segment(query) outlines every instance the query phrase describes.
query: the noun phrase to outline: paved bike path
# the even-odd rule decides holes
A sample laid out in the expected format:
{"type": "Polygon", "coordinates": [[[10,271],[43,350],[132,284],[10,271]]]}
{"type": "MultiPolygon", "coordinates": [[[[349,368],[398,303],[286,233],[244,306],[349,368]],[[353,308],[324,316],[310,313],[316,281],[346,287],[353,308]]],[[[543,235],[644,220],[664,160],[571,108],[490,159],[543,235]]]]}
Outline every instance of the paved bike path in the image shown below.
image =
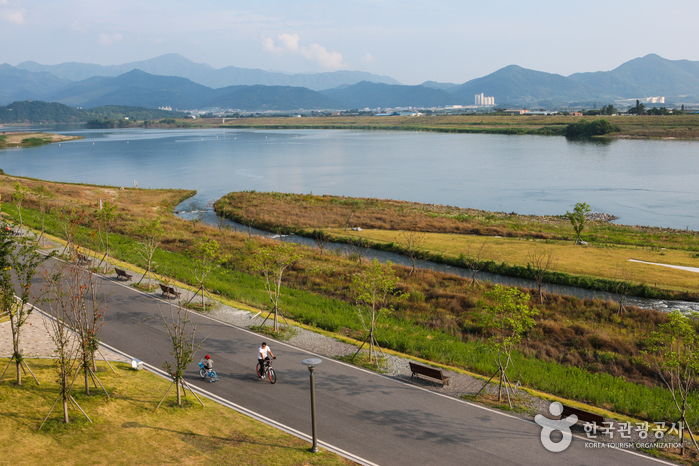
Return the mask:
{"type": "MultiPolygon", "coordinates": [[[[541,427],[528,421],[512,417],[320,356],[323,361],[315,370],[318,436],[320,440],[379,465],[502,464],[551,465],[570,464],[658,464],[657,460],[613,449],[588,449],[583,439],[575,438],[567,451],[555,454],[545,450],[540,441],[541,427]]],[[[198,323],[197,336],[208,338],[185,375],[188,383],[311,436],[310,410],[309,371],[300,362],[309,356],[309,352],[200,315],[192,317],[198,323]],[[255,376],[256,350],[265,339],[277,358],[273,364],[279,380],[273,385],[255,376]],[[200,379],[196,362],[206,354],[212,354],[220,381],[212,384],[200,379]]],[[[102,331],[103,342],[153,366],[160,368],[171,349],[160,315],[170,313],[170,303],[139,292],[106,277],[102,282],[102,291],[109,295],[106,321],[102,331]]]]}

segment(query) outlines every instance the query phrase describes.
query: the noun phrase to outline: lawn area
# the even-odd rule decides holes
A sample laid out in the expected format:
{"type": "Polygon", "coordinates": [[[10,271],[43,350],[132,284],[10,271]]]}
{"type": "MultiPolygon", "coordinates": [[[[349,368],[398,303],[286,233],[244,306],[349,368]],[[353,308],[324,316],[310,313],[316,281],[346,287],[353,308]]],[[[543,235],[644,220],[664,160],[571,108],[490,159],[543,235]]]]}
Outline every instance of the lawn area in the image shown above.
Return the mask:
{"type": "MultiPolygon", "coordinates": [[[[98,376],[110,394],[110,400],[101,392],[93,391],[94,395],[86,396],[77,388],[72,395],[92,420],[92,425],[78,411],[70,410],[71,423],[62,423],[62,412],[58,405],[41,431],[36,431],[58,395],[58,386],[53,381],[56,377],[52,361],[47,359],[27,359],[41,383],[40,387],[31,379],[27,379],[21,388],[6,380],[0,384],[0,407],[3,419],[0,423],[0,464],[21,465],[52,464],[200,464],[249,465],[262,463],[272,465],[346,465],[354,463],[324,450],[316,454],[310,453],[309,443],[270,427],[205,398],[203,408],[189,393],[186,407],[177,408],[172,390],[166,400],[156,413],[155,408],[171,382],[146,371],[134,371],[125,364],[116,364],[117,374],[112,373],[103,362],[98,376]]],[[[4,367],[9,359],[0,357],[0,366],[4,367]]]]}

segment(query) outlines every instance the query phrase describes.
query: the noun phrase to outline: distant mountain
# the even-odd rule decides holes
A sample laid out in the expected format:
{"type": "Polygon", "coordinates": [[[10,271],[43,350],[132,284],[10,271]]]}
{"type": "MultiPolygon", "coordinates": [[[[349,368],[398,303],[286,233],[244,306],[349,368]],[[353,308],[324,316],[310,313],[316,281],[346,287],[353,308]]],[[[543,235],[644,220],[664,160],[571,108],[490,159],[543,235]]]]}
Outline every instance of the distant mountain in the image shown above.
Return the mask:
{"type": "Polygon", "coordinates": [[[139,70],[133,70],[117,77],[94,77],[75,83],[70,84],[62,90],[42,96],[42,100],[61,103],[66,105],[90,108],[108,105],[137,106],[149,108],[168,107],[175,109],[191,109],[209,107],[231,108],[251,111],[258,110],[330,109],[343,108],[343,105],[317,92],[305,88],[285,86],[230,86],[225,88],[213,89],[193,82],[185,78],[166,76],[155,76],[139,70]]]}
{"type": "Polygon", "coordinates": [[[167,106],[180,109],[189,109],[199,107],[201,103],[207,101],[213,94],[213,90],[184,78],[165,76],[155,76],[139,70],[133,70],[115,78],[109,77],[95,77],[71,84],[62,90],[54,93],[43,96],[43,100],[58,102],[73,106],[80,106],[88,108],[106,105],[120,105],[139,106],[153,108],[167,106]]]}
{"type": "Polygon", "coordinates": [[[496,105],[535,103],[542,101],[554,101],[569,102],[575,100],[604,99],[610,97],[599,90],[561,75],[542,72],[526,69],[516,65],[510,65],[484,77],[475,79],[455,88],[449,90],[451,95],[473,105],[475,95],[483,93],[487,96],[494,96],[496,105]]]}
{"type": "Polygon", "coordinates": [[[421,86],[427,87],[429,88],[447,90],[447,91],[456,87],[460,85],[459,84],[451,83],[442,83],[434,81],[426,81],[421,84],[421,86]]]}
{"type": "Polygon", "coordinates": [[[7,64],[0,65],[0,105],[16,101],[36,99],[40,95],[52,92],[63,87],[69,83],[67,80],[58,78],[52,74],[44,72],[38,73],[34,73],[18,69],[7,64]]]}
{"type": "Polygon", "coordinates": [[[280,86],[268,86],[257,85],[253,86],[235,86],[218,90],[231,89],[226,93],[221,93],[207,103],[207,107],[215,106],[223,108],[265,110],[292,110],[305,109],[309,110],[334,109],[341,109],[346,107],[337,101],[320,93],[302,87],[280,86]]]}
{"type": "Polygon", "coordinates": [[[392,107],[442,107],[448,105],[455,104],[455,98],[443,90],[431,88],[419,85],[415,86],[393,85],[363,81],[357,84],[340,88],[327,90],[320,92],[324,95],[342,103],[348,108],[355,108],[360,109],[365,108],[392,107]]]}
{"type": "Polygon", "coordinates": [[[655,54],[650,54],[643,57],[631,60],[609,72],[597,72],[577,73],[569,76],[572,80],[598,89],[606,93],[617,95],[622,98],[630,99],[642,97],[657,96],[663,96],[674,97],[684,95],[699,95],[699,62],[695,61],[681,60],[676,61],[665,59],[655,54]]]}
{"type": "Polygon", "coordinates": [[[60,78],[76,81],[80,81],[96,76],[115,77],[136,69],[155,75],[183,77],[207,87],[220,88],[235,85],[267,85],[305,87],[315,91],[337,87],[343,84],[355,84],[361,81],[367,81],[400,84],[393,78],[355,71],[340,71],[311,74],[289,74],[230,66],[220,69],[216,69],[207,64],[195,63],[177,54],[172,53],[147,60],[118,65],[108,66],[72,62],[55,65],[43,65],[30,61],[20,63],[16,68],[36,72],[49,72],[60,78]]]}
{"type": "Polygon", "coordinates": [[[131,120],[151,120],[155,119],[184,117],[186,115],[174,112],[134,107],[108,106],[91,109],[78,109],[54,102],[50,103],[41,101],[17,101],[4,107],[0,106],[0,123],[32,123],[36,124],[81,123],[96,118],[102,119],[106,118],[120,120],[127,116],[131,120]]]}

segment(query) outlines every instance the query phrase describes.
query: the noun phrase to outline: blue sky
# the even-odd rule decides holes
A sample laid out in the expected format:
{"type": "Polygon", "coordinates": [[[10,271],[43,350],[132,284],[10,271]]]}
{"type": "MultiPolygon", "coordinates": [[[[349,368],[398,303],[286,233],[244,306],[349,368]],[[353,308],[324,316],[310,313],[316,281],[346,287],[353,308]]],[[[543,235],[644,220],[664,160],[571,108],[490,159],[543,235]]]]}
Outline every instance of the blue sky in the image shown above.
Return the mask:
{"type": "Polygon", "coordinates": [[[635,1],[593,0],[582,2],[543,0],[420,1],[366,0],[323,1],[295,0],[220,1],[140,0],[0,0],[0,63],[18,64],[29,59],[46,65],[73,61],[109,65],[141,60],[176,52],[195,62],[207,63],[216,68],[232,66],[297,73],[331,71],[342,69],[366,71],[392,77],[405,84],[418,84],[428,80],[459,83],[488,74],[511,63],[541,71],[566,75],[582,71],[606,71],[634,58],[654,52],[668,59],[699,60],[699,34],[693,24],[699,16],[698,0],[635,1]]]}

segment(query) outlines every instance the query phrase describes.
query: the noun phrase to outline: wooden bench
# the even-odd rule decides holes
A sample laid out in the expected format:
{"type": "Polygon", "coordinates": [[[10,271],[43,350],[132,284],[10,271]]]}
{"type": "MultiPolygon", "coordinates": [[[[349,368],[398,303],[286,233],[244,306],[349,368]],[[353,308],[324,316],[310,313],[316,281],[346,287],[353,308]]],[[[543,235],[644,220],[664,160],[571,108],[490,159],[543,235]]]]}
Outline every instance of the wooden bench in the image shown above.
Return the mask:
{"type": "Polygon", "coordinates": [[[561,419],[565,418],[570,415],[574,414],[578,417],[578,422],[583,422],[595,424],[601,424],[605,421],[603,416],[584,411],[579,409],[564,405],[563,406],[563,410],[561,415],[561,419]]]}
{"type": "Polygon", "coordinates": [[[92,258],[91,260],[88,256],[81,254],[77,254],[78,264],[79,265],[87,265],[89,266],[92,262],[92,258]]]}
{"type": "Polygon", "coordinates": [[[427,377],[435,379],[442,382],[444,387],[449,385],[449,377],[445,377],[441,369],[434,368],[420,365],[409,361],[410,368],[412,373],[411,378],[415,377],[419,374],[427,377]]]}
{"type": "Polygon", "coordinates": [[[169,285],[160,284],[160,287],[162,291],[163,296],[167,298],[169,298],[171,294],[174,297],[179,298],[181,294],[181,293],[176,291],[173,287],[167,286],[169,285]]]}
{"type": "Polygon", "coordinates": [[[133,278],[133,274],[129,274],[125,271],[121,269],[115,267],[115,271],[117,276],[117,279],[126,279],[124,280],[129,281],[133,278]]]}

